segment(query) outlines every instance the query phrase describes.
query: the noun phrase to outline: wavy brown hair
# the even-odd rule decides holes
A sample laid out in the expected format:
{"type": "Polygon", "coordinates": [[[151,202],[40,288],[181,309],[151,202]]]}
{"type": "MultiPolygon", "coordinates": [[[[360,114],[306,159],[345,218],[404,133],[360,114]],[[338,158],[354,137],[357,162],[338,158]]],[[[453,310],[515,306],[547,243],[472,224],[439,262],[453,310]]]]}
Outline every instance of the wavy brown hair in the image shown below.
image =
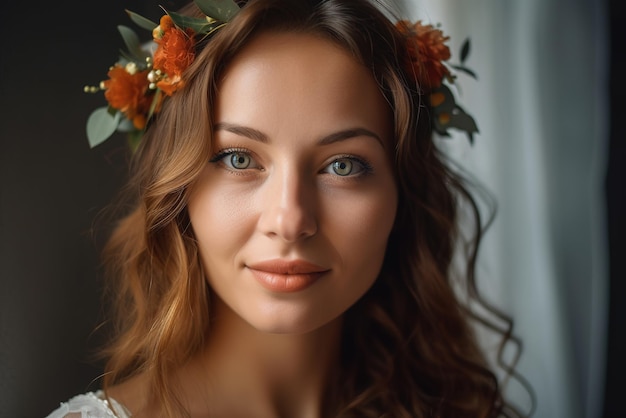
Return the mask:
{"type": "MultiPolygon", "coordinates": [[[[500,354],[506,343],[519,343],[511,334],[512,320],[482,300],[475,283],[474,267],[484,226],[476,198],[470,190],[469,182],[448,162],[433,139],[428,107],[424,102],[418,81],[403,69],[406,52],[402,36],[380,8],[366,0],[252,0],[245,3],[234,19],[210,38],[199,42],[195,61],[185,74],[185,88],[166,100],[158,116],[153,119],[131,163],[131,177],[124,197],[130,208],[117,223],[103,254],[108,271],[108,293],[114,309],[113,338],[102,354],[107,358],[103,383],[105,389],[139,373],[147,374],[166,416],[186,415],[173,386],[168,384],[176,369],[201,348],[210,332],[210,290],[203,275],[197,247],[186,209],[188,191],[210,157],[213,132],[213,109],[221,75],[226,65],[249,40],[263,30],[314,34],[339,45],[370,70],[392,110],[395,129],[393,167],[399,193],[399,207],[380,276],[369,292],[345,314],[341,364],[336,385],[329,389],[327,409],[330,417],[516,417],[522,415],[503,398],[501,386],[475,336],[474,324],[481,324],[501,335],[500,354]],[[459,248],[465,249],[464,292],[472,303],[462,303],[453,281],[453,262],[459,248]],[[474,225],[472,237],[464,237],[459,229],[460,213],[469,213],[474,225]],[[470,306],[477,302],[489,316],[476,314],[470,306]]],[[[515,375],[513,365],[500,364],[506,375],[515,375]]],[[[198,15],[196,6],[187,6],[182,12],[198,15]]]]}

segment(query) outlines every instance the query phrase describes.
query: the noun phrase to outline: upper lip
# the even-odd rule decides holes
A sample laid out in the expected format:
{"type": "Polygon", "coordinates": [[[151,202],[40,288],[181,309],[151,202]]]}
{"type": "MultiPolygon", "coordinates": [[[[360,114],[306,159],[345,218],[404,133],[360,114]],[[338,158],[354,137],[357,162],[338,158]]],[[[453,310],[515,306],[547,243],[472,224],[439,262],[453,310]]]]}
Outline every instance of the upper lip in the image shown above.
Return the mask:
{"type": "Polygon", "coordinates": [[[323,272],[330,270],[308,261],[299,259],[295,260],[274,259],[270,260],[262,261],[246,265],[251,269],[277,274],[305,274],[323,272]]]}

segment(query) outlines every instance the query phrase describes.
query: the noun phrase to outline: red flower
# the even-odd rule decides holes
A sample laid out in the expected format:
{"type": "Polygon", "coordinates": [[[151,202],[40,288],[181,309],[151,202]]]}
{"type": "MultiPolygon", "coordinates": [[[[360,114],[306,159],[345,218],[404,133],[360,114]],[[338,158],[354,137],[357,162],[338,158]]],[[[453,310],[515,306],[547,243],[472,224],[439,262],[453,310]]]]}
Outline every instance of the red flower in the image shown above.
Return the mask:
{"type": "Polygon", "coordinates": [[[149,83],[147,77],[148,71],[144,71],[130,72],[125,68],[117,64],[108,71],[109,80],[103,82],[105,90],[104,95],[110,106],[124,113],[127,118],[132,121],[134,126],[138,129],[144,129],[146,122],[146,115],[148,114],[152,100],[152,95],[149,94],[149,83]]]}
{"type": "Polygon", "coordinates": [[[406,46],[410,61],[408,64],[411,71],[415,73],[422,86],[430,90],[434,89],[441,85],[444,77],[450,77],[450,72],[443,62],[449,59],[451,55],[449,48],[445,43],[450,37],[444,36],[442,31],[430,25],[422,25],[420,20],[413,24],[405,20],[401,20],[396,23],[396,27],[406,38],[406,46]]]}
{"type": "Polygon", "coordinates": [[[154,39],[158,46],[154,54],[153,66],[155,70],[159,70],[164,76],[156,84],[165,94],[170,95],[184,85],[182,74],[189,66],[195,58],[195,41],[193,31],[189,29],[184,31],[174,25],[169,15],[164,15],[160,21],[160,26],[153,33],[154,39]]]}

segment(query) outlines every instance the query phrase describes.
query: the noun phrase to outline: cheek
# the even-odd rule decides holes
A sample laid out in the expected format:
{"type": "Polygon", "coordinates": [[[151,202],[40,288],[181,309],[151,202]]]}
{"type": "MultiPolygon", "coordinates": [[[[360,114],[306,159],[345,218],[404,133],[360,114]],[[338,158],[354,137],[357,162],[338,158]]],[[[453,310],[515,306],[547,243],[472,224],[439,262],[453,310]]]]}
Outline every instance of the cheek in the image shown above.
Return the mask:
{"type": "Polygon", "coordinates": [[[188,209],[191,223],[200,248],[200,252],[207,265],[209,260],[229,261],[237,250],[246,240],[253,228],[253,212],[250,206],[250,199],[244,194],[235,192],[231,189],[225,190],[217,184],[213,183],[209,179],[199,183],[190,194],[188,209]]]}
{"type": "Polygon", "coordinates": [[[327,208],[327,214],[331,220],[326,230],[333,245],[345,265],[364,271],[377,273],[382,263],[387,245],[387,241],[394,222],[397,206],[397,195],[394,183],[390,183],[384,188],[379,188],[374,193],[344,197],[342,205],[335,202],[327,208]]]}

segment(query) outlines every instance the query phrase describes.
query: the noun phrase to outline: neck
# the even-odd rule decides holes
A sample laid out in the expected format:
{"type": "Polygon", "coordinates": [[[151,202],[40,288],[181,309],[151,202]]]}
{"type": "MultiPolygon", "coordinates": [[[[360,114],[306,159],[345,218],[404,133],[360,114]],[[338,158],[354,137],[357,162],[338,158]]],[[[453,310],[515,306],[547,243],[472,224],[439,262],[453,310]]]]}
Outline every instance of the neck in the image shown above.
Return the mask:
{"type": "Polygon", "coordinates": [[[256,330],[221,302],[217,301],[213,326],[205,348],[181,373],[181,381],[190,383],[191,392],[185,388],[185,392],[194,394],[188,400],[192,416],[211,416],[300,417],[312,418],[324,416],[325,399],[332,384],[333,371],[338,368],[341,328],[341,317],[311,332],[300,334],[272,334],[256,330]]]}

